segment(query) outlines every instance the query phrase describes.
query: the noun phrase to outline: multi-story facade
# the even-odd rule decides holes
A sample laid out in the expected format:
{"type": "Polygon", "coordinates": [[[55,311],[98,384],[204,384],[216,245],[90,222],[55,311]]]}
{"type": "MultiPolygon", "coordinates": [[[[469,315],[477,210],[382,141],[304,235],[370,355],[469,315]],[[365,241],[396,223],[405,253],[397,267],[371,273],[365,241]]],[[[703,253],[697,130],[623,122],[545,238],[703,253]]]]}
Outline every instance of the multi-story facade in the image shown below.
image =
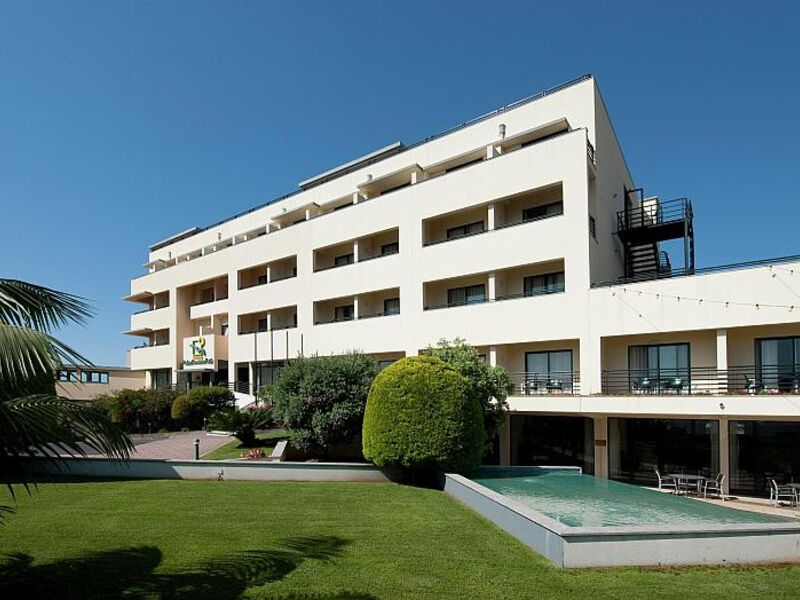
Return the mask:
{"type": "Polygon", "coordinates": [[[131,334],[146,338],[146,345],[131,351],[131,368],[147,370],[148,385],[226,382],[245,393],[272,379],[283,364],[300,353],[334,354],[357,348],[385,362],[413,355],[442,338],[466,338],[489,362],[506,367],[516,386],[509,400],[512,414],[498,441],[498,461],[507,464],[578,464],[597,475],[642,482],[652,481],[653,468],[724,471],[733,492],[762,493],[768,477],[800,474],[800,320],[794,307],[800,290],[800,257],[696,271],[691,203],[644,197],[630,174],[594,79],[588,76],[511,105],[409,147],[398,143],[300,183],[299,191],[212,226],[188,230],[151,247],[145,275],[132,280],[129,300],[148,306],[133,316],[131,334]],[[667,240],[674,240],[684,257],[679,268],[664,255],[667,240]]]}

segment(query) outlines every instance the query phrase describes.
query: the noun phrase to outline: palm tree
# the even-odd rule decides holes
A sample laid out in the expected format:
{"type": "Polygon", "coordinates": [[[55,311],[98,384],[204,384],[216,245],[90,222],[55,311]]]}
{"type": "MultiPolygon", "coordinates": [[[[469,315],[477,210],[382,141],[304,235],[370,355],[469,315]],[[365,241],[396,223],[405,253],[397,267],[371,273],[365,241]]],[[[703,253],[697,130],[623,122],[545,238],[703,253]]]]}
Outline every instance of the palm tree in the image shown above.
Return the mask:
{"type": "MultiPolygon", "coordinates": [[[[4,484],[14,498],[13,481],[21,481],[28,492],[32,479],[25,468],[24,457],[36,454],[57,465],[64,456],[85,456],[89,450],[117,459],[127,459],[133,446],[127,436],[103,415],[90,407],[58,397],[55,393],[54,374],[59,367],[68,363],[83,365],[92,364],[77,352],[53,336],[51,331],[69,322],[84,323],[93,311],[85,300],[77,296],[18,280],[0,278],[0,485],[4,484]]],[[[0,515],[11,510],[8,506],[0,506],[0,515]]]]}

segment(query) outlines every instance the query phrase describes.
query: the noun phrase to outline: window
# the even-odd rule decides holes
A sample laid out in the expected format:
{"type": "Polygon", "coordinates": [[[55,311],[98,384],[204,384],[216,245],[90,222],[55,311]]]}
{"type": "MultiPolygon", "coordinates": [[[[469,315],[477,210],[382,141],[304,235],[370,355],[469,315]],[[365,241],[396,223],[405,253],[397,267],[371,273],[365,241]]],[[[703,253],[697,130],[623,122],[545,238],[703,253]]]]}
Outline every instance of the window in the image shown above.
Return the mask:
{"type": "Polygon", "coordinates": [[[257,390],[263,386],[273,384],[278,378],[282,370],[286,367],[287,363],[282,361],[258,362],[254,364],[255,386],[257,390]]]}
{"type": "Polygon", "coordinates": [[[523,222],[532,221],[551,217],[561,215],[563,214],[563,201],[559,201],[552,203],[528,208],[523,210],[523,222]]]}
{"type": "Polygon", "coordinates": [[[524,282],[524,296],[530,296],[554,293],[565,291],[565,287],[564,272],[556,272],[552,273],[525,277],[524,282]]]}
{"type": "Polygon", "coordinates": [[[227,323],[225,323],[221,325],[221,335],[226,336],[227,336],[228,332],[229,324],[227,323]]]}
{"type": "Polygon", "coordinates": [[[690,385],[690,351],[688,343],[629,346],[629,388],[633,391],[661,393],[662,392],[688,393],[690,385]]]}
{"type": "Polygon", "coordinates": [[[522,390],[524,394],[564,392],[571,392],[573,385],[573,363],[571,350],[558,350],[556,351],[526,352],[525,357],[525,379],[522,390]]]}
{"type": "Polygon", "coordinates": [[[391,255],[399,252],[399,242],[393,242],[391,243],[383,244],[381,247],[381,256],[391,255]]]}
{"type": "Polygon", "coordinates": [[[589,218],[589,230],[590,234],[595,241],[597,240],[596,227],[596,222],[594,217],[590,215],[589,218]]]}
{"type": "Polygon", "coordinates": [[[767,390],[794,391],[798,389],[798,378],[800,374],[800,337],[783,337],[781,338],[768,338],[755,340],[756,373],[757,385],[767,390]]]}
{"type": "Polygon", "coordinates": [[[447,240],[455,239],[477,234],[484,232],[484,221],[478,221],[476,222],[447,229],[446,236],[447,240]]]}
{"type": "Polygon", "coordinates": [[[81,371],[81,382],[86,383],[108,383],[108,372],[92,371],[81,371]]]}
{"type": "Polygon", "coordinates": [[[152,370],[151,372],[152,386],[157,390],[166,389],[171,387],[171,371],[168,369],[152,370]]]}
{"type": "Polygon", "coordinates": [[[378,364],[379,372],[383,370],[395,362],[396,362],[396,359],[383,359],[385,360],[380,360],[379,359],[378,364]]]}
{"type": "Polygon", "coordinates": [[[334,207],[334,212],[348,207],[353,205],[353,203],[351,202],[345,204],[334,207]]]}
{"type": "Polygon", "coordinates": [[[354,305],[350,304],[352,305],[339,306],[335,308],[335,314],[334,321],[346,321],[353,320],[354,316],[354,305]]]}
{"type": "Polygon", "coordinates": [[[342,255],[335,257],[334,262],[334,266],[337,267],[346,265],[353,264],[354,260],[354,256],[353,252],[348,254],[342,255]]]}
{"type": "Polygon", "coordinates": [[[268,320],[265,316],[265,318],[261,318],[258,320],[257,327],[257,331],[260,332],[264,332],[268,331],[268,320]]]}
{"type": "Polygon", "coordinates": [[[64,382],[68,381],[73,382],[78,382],[78,375],[76,371],[72,370],[59,370],[57,373],[57,380],[64,382]]]}
{"type": "Polygon", "coordinates": [[[262,285],[268,283],[268,279],[267,274],[263,274],[258,276],[257,285],[262,285]]]}
{"type": "Polygon", "coordinates": [[[449,289],[448,292],[448,306],[460,306],[468,304],[474,304],[486,302],[485,287],[483,283],[475,285],[449,289]]]}
{"type": "Polygon", "coordinates": [[[400,298],[393,298],[389,299],[384,299],[384,308],[383,315],[394,315],[400,313],[400,298]]]}

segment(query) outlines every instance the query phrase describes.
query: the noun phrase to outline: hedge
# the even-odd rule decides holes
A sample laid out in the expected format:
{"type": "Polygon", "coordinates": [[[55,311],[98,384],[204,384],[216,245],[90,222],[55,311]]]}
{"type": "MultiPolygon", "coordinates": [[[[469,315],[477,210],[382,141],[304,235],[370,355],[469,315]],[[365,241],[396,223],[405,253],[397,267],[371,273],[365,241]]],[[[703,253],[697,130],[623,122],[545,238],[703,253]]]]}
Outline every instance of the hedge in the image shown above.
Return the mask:
{"type": "Polygon", "coordinates": [[[417,356],[403,359],[386,368],[376,378],[369,392],[363,426],[363,451],[365,457],[381,467],[397,467],[414,470],[466,471],[480,463],[483,453],[485,437],[481,404],[470,391],[470,385],[466,378],[438,358],[427,356],[417,356]]]}
{"type": "Polygon", "coordinates": [[[235,406],[235,397],[228,388],[216,386],[193,388],[176,399],[172,405],[171,414],[172,418],[182,426],[191,429],[199,429],[203,427],[204,421],[217,411],[235,406]]]}

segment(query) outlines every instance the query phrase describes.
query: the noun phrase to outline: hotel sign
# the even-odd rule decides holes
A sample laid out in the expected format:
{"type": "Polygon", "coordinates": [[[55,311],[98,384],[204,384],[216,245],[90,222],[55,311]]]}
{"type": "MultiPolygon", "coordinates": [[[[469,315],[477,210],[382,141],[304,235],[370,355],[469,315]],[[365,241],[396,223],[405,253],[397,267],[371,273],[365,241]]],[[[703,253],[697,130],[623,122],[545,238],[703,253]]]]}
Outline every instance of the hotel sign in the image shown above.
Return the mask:
{"type": "Polygon", "coordinates": [[[196,337],[188,338],[184,338],[184,359],[181,366],[188,370],[201,370],[214,368],[214,336],[205,337],[201,335],[196,337]]]}

